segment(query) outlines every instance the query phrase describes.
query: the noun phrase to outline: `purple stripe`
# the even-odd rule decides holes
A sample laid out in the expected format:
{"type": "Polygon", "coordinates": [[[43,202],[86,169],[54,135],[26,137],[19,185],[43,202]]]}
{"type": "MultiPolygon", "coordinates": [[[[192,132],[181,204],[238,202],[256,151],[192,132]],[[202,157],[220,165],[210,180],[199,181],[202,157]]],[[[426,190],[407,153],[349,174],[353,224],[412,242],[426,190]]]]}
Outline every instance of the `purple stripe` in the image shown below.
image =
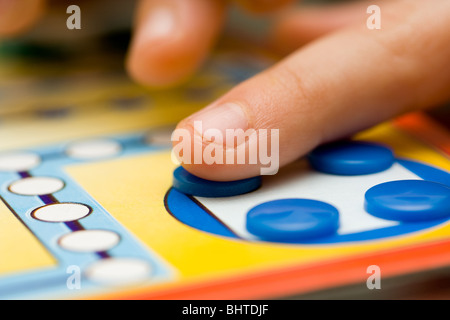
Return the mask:
{"type": "Polygon", "coordinates": [[[58,200],[55,199],[52,195],[48,194],[46,195],[40,195],[39,197],[43,203],[47,205],[50,204],[58,203],[58,200]]]}
{"type": "Polygon", "coordinates": [[[28,178],[32,176],[26,171],[20,171],[22,172],[18,172],[19,176],[22,178],[28,178]]]}
{"type": "Polygon", "coordinates": [[[102,259],[110,258],[110,255],[105,251],[100,251],[95,253],[102,259]]]}
{"type": "Polygon", "coordinates": [[[77,221],[70,221],[68,222],[64,222],[67,227],[72,231],[76,231],[85,230],[85,228],[77,221]]]}

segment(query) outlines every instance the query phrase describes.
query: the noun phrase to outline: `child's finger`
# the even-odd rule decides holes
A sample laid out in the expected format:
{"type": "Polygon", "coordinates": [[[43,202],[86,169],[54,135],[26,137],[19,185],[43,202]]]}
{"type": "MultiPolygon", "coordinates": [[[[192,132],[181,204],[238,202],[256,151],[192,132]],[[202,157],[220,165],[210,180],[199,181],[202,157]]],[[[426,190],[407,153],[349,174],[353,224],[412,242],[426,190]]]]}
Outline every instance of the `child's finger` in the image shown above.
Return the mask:
{"type": "Polygon", "coordinates": [[[141,0],[138,8],[136,26],[127,62],[127,68],[130,74],[137,82],[150,86],[163,86],[170,85],[182,80],[192,74],[205,58],[221,28],[224,15],[224,6],[222,1],[198,0],[181,1],[177,0],[141,0]]]}
{"type": "Polygon", "coordinates": [[[43,15],[45,4],[45,0],[0,0],[0,37],[7,37],[15,35],[27,30],[43,15]]]}
{"type": "MultiPolygon", "coordinates": [[[[194,128],[194,121],[201,121],[203,132],[210,128],[216,128],[225,135],[225,129],[279,129],[279,166],[284,165],[295,160],[319,144],[346,136],[407,111],[433,106],[450,98],[450,48],[449,44],[450,34],[450,2],[446,0],[435,0],[424,2],[420,0],[397,1],[395,5],[381,6],[382,20],[381,30],[371,30],[364,24],[340,31],[315,42],[290,56],[270,69],[242,83],[205,109],[182,121],[178,126],[191,132],[193,136],[193,149],[205,148],[209,143],[201,140],[194,128]]],[[[215,180],[236,180],[260,174],[261,165],[207,164],[183,164],[189,171],[203,178],[215,180]]],[[[246,155],[250,152],[247,144],[246,155]]]]}

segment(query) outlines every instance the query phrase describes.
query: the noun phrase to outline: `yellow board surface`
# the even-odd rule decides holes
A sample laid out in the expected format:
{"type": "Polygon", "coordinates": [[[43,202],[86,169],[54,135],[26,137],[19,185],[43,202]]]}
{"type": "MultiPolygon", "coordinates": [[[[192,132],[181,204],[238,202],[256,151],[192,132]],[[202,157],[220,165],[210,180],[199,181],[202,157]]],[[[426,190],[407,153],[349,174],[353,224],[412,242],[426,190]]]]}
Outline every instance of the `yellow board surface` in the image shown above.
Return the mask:
{"type": "Polygon", "coordinates": [[[57,263],[56,259],[49,253],[43,245],[17,217],[11,214],[10,209],[6,206],[4,202],[0,202],[0,275],[8,274],[54,267],[57,263]]]}

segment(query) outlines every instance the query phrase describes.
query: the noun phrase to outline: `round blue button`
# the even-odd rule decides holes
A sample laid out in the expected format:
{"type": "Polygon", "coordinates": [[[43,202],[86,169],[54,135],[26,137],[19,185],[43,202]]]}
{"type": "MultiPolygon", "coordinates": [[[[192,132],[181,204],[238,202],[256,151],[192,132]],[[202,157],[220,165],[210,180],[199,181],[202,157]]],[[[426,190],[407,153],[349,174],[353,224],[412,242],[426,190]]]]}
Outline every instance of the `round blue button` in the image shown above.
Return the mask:
{"type": "Polygon", "coordinates": [[[322,237],[333,234],[339,229],[339,214],[337,209],[329,204],[319,201],[307,199],[282,199],[273,201],[266,202],[252,208],[247,214],[247,218],[246,225],[249,232],[265,240],[284,242],[299,241],[322,237]]]}
{"type": "Polygon", "coordinates": [[[340,141],[320,146],[314,150],[308,155],[308,159],[312,167],[316,170],[325,173],[337,175],[359,175],[370,174],[383,171],[391,167],[395,160],[392,152],[389,148],[373,143],[358,141],[340,141]]]}
{"type": "Polygon", "coordinates": [[[258,189],[261,185],[262,180],[260,176],[241,180],[222,182],[203,179],[191,174],[182,167],[179,167],[173,171],[173,188],[185,194],[204,197],[228,197],[247,193],[258,189]]]}
{"type": "Polygon", "coordinates": [[[450,218],[450,187],[439,183],[421,180],[401,180],[383,183],[370,188],[365,195],[365,207],[367,212],[377,217],[389,220],[393,220],[405,222],[412,222],[427,221],[446,218],[450,218]]]}

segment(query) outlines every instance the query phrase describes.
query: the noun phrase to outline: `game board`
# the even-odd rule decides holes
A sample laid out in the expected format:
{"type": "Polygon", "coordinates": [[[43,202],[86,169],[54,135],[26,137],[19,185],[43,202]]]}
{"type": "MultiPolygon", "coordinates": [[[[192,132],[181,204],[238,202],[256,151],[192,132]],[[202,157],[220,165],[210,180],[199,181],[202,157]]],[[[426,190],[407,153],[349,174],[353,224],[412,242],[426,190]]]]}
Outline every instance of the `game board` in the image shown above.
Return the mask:
{"type": "Polygon", "coordinates": [[[423,113],[407,115],[358,134],[353,139],[381,143],[392,148],[396,158],[395,164],[387,170],[376,174],[348,177],[319,173],[310,168],[305,159],[300,159],[273,176],[264,176],[261,188],[251,193],[227,198],[206,198],[185,195],[172,189],[172,173],[177,166],[170,158],[170,134],[176,122],[205,105],[240,81],[255,73],[271,61],[265,56],[255,56],[255,52],[235,53],[223,47],[197,76],[187,84],[174,90],[152,91],[133,84],[122,71],[122,57],[85,56],[81,58],[25,60],[4,56],[0,70],[0,299],[92,298],[97,299],[210,299],[275,298],[356,283],[366,286],[369,266],[378,265],[384,278],[447,267],[450,263],[450,228],[448,218],[411,223],[404,223],[374,218],[364,211],[363,198],[368,188],[381,182],[400,179],[432,180],[450,186],[450,135],[446,128],[423,113]],[[311,198],[335,204],[341,213],[341,225],[338,233],[331,237],[288,243],[267,241],[254,236],[245,229],[245,213],[262,202],[288,197],[311,198]],[[81,276],[77,287],[72,280],[78,270],[81,276]]]}

